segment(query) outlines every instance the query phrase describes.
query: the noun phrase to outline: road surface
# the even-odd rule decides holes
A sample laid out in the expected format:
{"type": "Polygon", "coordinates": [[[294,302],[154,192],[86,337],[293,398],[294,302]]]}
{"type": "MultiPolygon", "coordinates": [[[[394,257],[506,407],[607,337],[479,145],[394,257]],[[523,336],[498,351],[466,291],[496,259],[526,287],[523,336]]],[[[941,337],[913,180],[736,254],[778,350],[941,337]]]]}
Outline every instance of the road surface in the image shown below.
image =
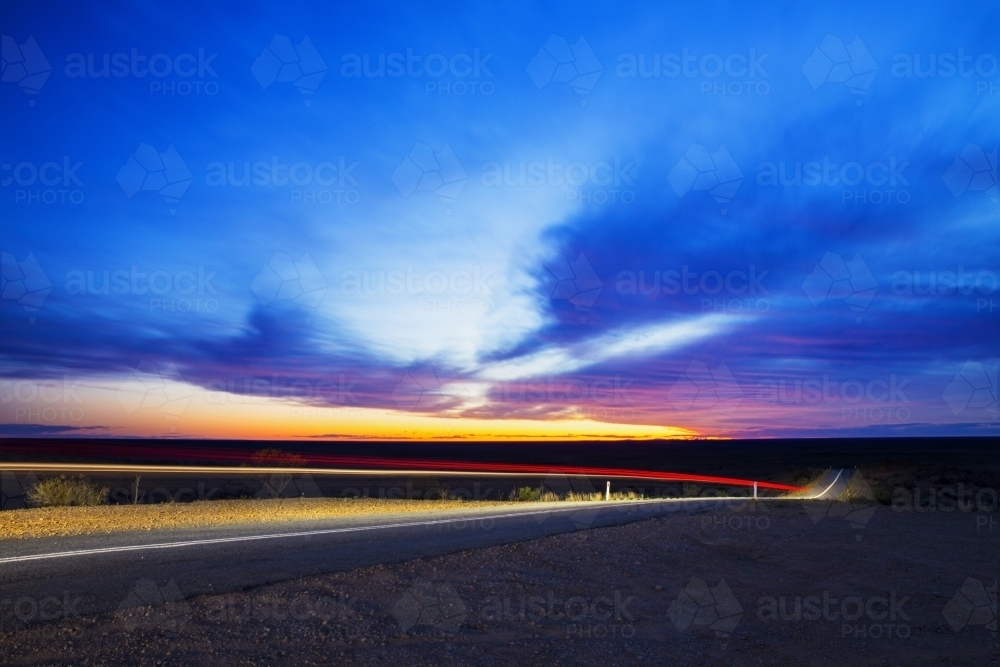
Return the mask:
{"type": "MultiPolygon", "coordinates": [[[[41,609],[65,610],[68,604],[74,614],[87,615],[117,610],[141,580],[153,580],[160,588],[173,581],[186,599],[201,594],[230,592],[298,578],[535,539],[555,534],[626,523],[679,512],[709,511],[748,501],[718,498],[659,501],[520,503],[510,506],[366,517],[342,517],[328,520],[261,525],[248,525],[0,541],[0,620],[15,613],[20,620],[46,620],[41,609]]],[[[813,499],[826,499],[839,489],[847,471],[830,471],[814,487],[813,499]]]]}

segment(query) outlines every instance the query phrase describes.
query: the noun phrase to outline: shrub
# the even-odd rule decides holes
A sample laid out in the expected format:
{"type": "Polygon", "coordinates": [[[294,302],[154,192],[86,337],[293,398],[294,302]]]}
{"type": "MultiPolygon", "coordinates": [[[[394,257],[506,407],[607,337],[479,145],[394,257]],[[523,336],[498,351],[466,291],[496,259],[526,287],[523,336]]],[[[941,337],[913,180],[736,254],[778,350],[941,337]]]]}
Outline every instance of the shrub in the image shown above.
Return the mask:
{"type": "MultiPolygon", "coordinates": [[[[303,466],[306,461],[302,456],[275,448],[269,448],[255,451],[251,458],[251,465],[258,467],[281,468],[303,466]]],[[[262,483],[263,488],[274,498],[279,498],[294,478],[291,474],[277,473],[262,473],[254,476],[262,483]]]]}
{"type": "Polygon", "coordinates": [[[512,492],[511,497],[512,500],[523,502],[536,502],[541,500],[542,494],[540,489],[529,487],[521,487],[512,492]]]}
{"type": "Polygon", "coordinates": [[[106,501],[110,489],[96,486],[88,481],[82,476],[74,477],[61,476],[46,479],[38,482],[28,494],[28,499],[31,504],[53,507],[60,506],[94,506],[102,504],[106,501]]]}

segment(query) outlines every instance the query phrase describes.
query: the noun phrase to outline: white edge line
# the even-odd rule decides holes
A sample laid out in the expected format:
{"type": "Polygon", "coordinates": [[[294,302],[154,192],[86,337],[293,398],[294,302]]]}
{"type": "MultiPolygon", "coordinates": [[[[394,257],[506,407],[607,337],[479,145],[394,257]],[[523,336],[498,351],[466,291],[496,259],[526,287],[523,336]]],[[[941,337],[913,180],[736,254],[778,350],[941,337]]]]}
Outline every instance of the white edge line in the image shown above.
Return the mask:
{"type": "MultiPolygon", "coordinates": [[[[593,508],[598,510],[606,507],[656,503],[718,501],[740,502],[753,499],[738,497],[698,497],[696,498],[652,499],[612,502],[599,502],[582,504],[574,507],[471,517],[444,519],[316,530],[208,539],[121,546],[26,555],[0,558],[0,565],[38,560],[146,550],[164,549],[204,545],[244,542],[291,537],[304,537],[333,534],[442,524],[473,521],[484,519],[499,519],[583,510],[593,508]]],[[[767,498],[767,500],[782,500],[782,498],[767,498]]]]}
{"type": "Polygon", "coordinates": [[[837,482],[840,478],[843,473],[843,469],[839,469],[837,474],[835,478],[828,487],[818,494],[810,497],[804,499],[819,499],[827,493],[837,482]]]}

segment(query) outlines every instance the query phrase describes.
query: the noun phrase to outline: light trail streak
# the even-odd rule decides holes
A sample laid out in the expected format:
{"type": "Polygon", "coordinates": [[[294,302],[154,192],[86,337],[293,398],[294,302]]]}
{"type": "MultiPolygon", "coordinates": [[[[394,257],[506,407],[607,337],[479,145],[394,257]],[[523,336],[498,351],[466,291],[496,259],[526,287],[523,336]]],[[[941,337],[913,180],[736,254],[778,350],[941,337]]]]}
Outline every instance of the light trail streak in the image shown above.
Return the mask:
{"type": "MultiPolygon", "coordinates": [[[[251,466],[84,463],[0,463],[1,470],[32,472],[81,473],[172,474],[202,474],[235,475],[275,474],[345,476],[471,476],[535,478],[553,475],[585,476],[669,482],[683,482],[729,486],[752,487],[755,480],[667,472],[624,469],[526,464],[506,464],[441,461],[411,461],[399,459],[374,459],[339,457],[328,457],[348,464],[369,465],[375,464],[396,465],[404,464],[409,467],[328,468],[305,466],[251,466]]],[[[757,481],[758,488],[789,492],[804,492],[806,488],[778,483],[757,481]]]]}

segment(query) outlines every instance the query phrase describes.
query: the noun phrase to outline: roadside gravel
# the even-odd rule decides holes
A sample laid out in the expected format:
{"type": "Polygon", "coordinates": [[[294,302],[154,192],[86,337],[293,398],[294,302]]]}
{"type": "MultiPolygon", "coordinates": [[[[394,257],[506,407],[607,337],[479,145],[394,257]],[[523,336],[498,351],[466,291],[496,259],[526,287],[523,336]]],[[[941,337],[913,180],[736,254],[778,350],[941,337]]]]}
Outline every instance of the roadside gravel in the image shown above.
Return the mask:
{"type": "Polygon", "coordinates": [[[72,617],[0,632],[0,663],[13,666],[72,665],[444,665],[507,666],[536,665],[825,666],[999,665],[1000,651],[996,633],[996,582],[1000,569],[1000,525],[995,511],[899,511],[882,505],[864,513],[847,504],[828,504],[811,509],[792,503],[767,507],[752,505],[693,513],[683,512],[622,526],[585,530],[532,541],[296,580],[235,593],[186,597],[171,581],[140,581],[116,612],[96,617],[72,617]]]}
{"type": "Polygon", "coordinates": [[[435,511],[484,507],[503,504],[495,501],[421,500],[358,498],[299,498],[295,499],[262,499],[198,501],[187,503],[176,503],[38,508],[14,510],[0,512],[0,540],[87,534],[101,534],[169,528],[185,528],[241,524],[262,524],[324,519],[336,517],[435,511]]]}

